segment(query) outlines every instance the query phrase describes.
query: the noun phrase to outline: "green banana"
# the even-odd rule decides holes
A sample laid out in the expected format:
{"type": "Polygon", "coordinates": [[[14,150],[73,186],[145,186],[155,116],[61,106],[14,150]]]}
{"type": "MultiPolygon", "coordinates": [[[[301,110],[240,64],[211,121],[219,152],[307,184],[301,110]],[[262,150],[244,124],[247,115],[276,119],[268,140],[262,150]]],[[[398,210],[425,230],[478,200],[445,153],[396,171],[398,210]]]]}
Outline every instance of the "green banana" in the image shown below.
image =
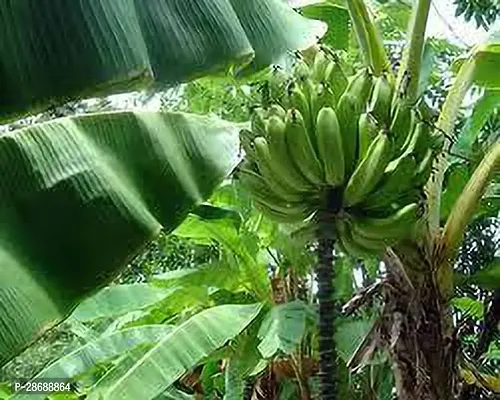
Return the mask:
{"type": "Polygon", "coordinates": [[[259,107],[254,109],[251,115],[250,121],[251,123],[251,130],[257,134],[261,136],[265,136],[266,134],[266,128],[265,113],[263,108],[259,107]]]}
{"type": "Polygon", "coordinates": [[[348,79],[345,74],[339,62],[335,61],[330,61],[329,65],[326,72],[326,82],[331,90],[334,94],[336,100],[334,105],[336,105],[341,96],[345,91],[348,85],[348,79]]]}
{"type": "Polygon", "coordinates": [[[326,79],[326,73],[329,62],[328,58],[323,50],[321,50],[316,53],[311,70],[312,74],[311,75],[313,80],[320,82],[326,79]]]}
{"type": "Polygon", "coordinates": [[[351,227],[348,219],[338,219],[335,224],[337,232],[338,239],[338,243],[345,254],[353,255],[359,258],[369,258],[382,251],[384,247],[375,250],[366,246],[366,240],[362,243],[353,236],[352,227],[351,227]]]}
{"type": "Polygon", "coordinates": [[[303,60],[299,58],[300,59],[297,59],[293,68],[293,75],[299,80],[304,80],[309,78],[312,76],[312,72],[310,68],[307,63],[303,60]]]}
{"type": "Polygon", "coordinates": [[[315,189],[304,176],[300,172],[294,164],[287,147],[285,135],[285,130],[286,126],[284,121],[279,117],[275,116],[271,116],[268,121],[267,127],[268,129],[268,135],[269,151],[270,157],[273,161],[273,169],[277,176],[281,179],[289,186],[295,187],[299,191],[311,191],[315,189]]]}
{"type": "Polygon", "coordinates": [[[396,156],[400,154],[404,151],[404,144],[406,143],[407,139],[413,131],[415,124],[415,115],[412,106],[400,100],[395,106],[390,127],[390,131],[393,137],[395,145],[396,156]]]}
{"type": "Polygon", "coordinates": [[[359,123],[358,121],[359,129],[358,161],[358,162],[362,160],[365,156],[367,152],[370,145],[375,138],[378,134],[380,130],[380,126],[378,125],[377,120],[373,117],[371,113],[367,112],[362,114],[359,118],[359,123]]]}
{"type": "Polygon", "coordinates": [[[323,107],[319,112],[317,117],[316,128],[317,143],[319,151],[319,157],[322,163],[325,174],[326,183],[333,186],[337,186],[342,184],[344,180],[345,163],[343,154],[342,137],[338,120],[335,111],[330,107],[323,107]]]}
{"type": "Polygon", "coordinates": [[[347,86],[346,91],[355,97],[362,104],[366,104],[369,98],[373,88],[374,82],[373,76],[369,68],[363,68],[351,78],[347,86]]]}
{"type": "MultiPolygon", "coordinates": [[[[282,120],[284,120],[286,116],[286,111],[283,107],[278,104],[271,104],[267,111],[267,117],[270,118],[274,116],[279,118],[282,120]]],[[[268,126],[266,130],[269,130],[268,126]]]]}
{"type": "Polygon", "coordinates": [[[400,194],[410,189],[413,185],[413,178],[417,165],[414,156],[410,153],[405,153],[397,159],[390,162],[385,170],[378,186],[371,194],[369,194],[364,202],[368,208],[387,206],[398,198],[400,194]]]}
{"type": "Polygon", "coordinates": [[[306,89],[311,91],[307,96],[304,92],[299,85],[295,84],[289,91],[289,109],[297,109],[300,113],[304,121],[308,136],[314,128],[314,124],[312,120],[310,105],[310,96],[312,95],[313,91],[312,87],[306,89]]]}
{"type": "Polygon", "coordinates": [[[317,88],[317,92],[315,96],[311,100],[311,106],[312,114],[311,116],[315,122],[319,112],[323,107],[335,107],[336,99],[334,94],[328,85],[320,84],[317,88]]]}
{"type": "Polygon", "coordinates": [[[428,149],[430,145],[431,139],[431,134],[430,127],[424,122],[418,122],[415,127],[411,135],[407,138],[406,142],[403,146],[404,150],[413,152],[416,159],[417,163],[423,160],[428,149]]]}
{"type": "Polygon", "coordinates": [[[344,205],[348,207],[359,203],[364,200],[367,194],[373,190],[382,177],[385,169],[391,160],[392,152],[392,147],[391,142],[385,130],[381,130],[370,146],[365,157],[356,168],[349,181],[345,189],[343,199],[344,205]]]}
{"type": "Polygon", "coordinates": [[[260,174],[268,184],[273,192],[278,196],[289,202],[301,201],[303,195],[293,185],[289,185],[281,179],[276,172],[276,168],[275,166],[278,162],[278,160],[273,160],[270,155],[268,143],[266,139],[262,137],[257,137],[254,141],[255,152],[257,157],[256,161],[260,174]]]}
{"type": "Polygon", "coordinates": [[[384,218],[354,217],[352,221],[352,232],[369,239],[377,240],[396,239],[403,239],[407,237],[411,234],[411,229],[418,218],[418,203],[412,203],[403,207],[388,217],[384,218]]]}
{"type": "Polygon", "coordinates": [[[371,112],[380,123],[389,125],[390,119],[390,115],[391,105],[393,93],[393,86],[385,74],[383,74],[375,79],[375,81],[371,98],[370,106],[369,108],[371,112]]]}
{"type": "Polygon", "coordinates": [[[358,121],[362,108],[357,98],[353,96],[350,92],[346,91],[339,100],[336,112],[340,127],[342,136],[343,151],[345,164],[345,175],[348,176],[352,173],[356,165],[358,142],[358,121]]]}
{"type": "Polygon", "coordinates": [[[294,203],[290,203],[275,194],[269,185],[262,176],[246,168],[243,168],[238,171],[238,177],[243,185],[249,190],[256,206],[260,211],[266,214],[271,218],[280,222],[297,222],[304,219],[311,213],[308,208],[302,201],[294,203]]]}
{"type": "Polygon", "coordinates": [[[295,109],[288,110],[286,119],[285,138],[289,154],[299,170],[309,181],[313,185],[320,186],[324,184],[323,173],[321,165],[317,157],[312,144],[310,140],[304,120],[300,111],[295,109]]]}
{"type": "Polygon", "coordinates": [[[268,202],[263,199],[254,199],[254,203],[256,208],[261,212],[266,215],[271,219],[277,222],[282,223],[295,223],[300,222],[306,219],[313,212],[304,207],[296,206],[285,206],[281,205],[279,206],[275,203],[268,202]]]}
{"type": "Polygon", "coordinates": [[[432,172],[432,168],[434,160],[434,155],[432,149],[428,149],[423,159],[418,166],[413,179],[413,184],[415,187],[419,187],[423,185],[428,181],[430,176],[432,172]]]}
{"type": "Polygon", "coordinates": [[[260,200],[265,200],[266,202],[270,202],[278,204],[287,204],[288,201],[275,193],[266,180],[257,172],[247,166],[241,166],[238,170],[236,175],[243,185],[245,187],[249,190],[254,198],[260,200]]]}

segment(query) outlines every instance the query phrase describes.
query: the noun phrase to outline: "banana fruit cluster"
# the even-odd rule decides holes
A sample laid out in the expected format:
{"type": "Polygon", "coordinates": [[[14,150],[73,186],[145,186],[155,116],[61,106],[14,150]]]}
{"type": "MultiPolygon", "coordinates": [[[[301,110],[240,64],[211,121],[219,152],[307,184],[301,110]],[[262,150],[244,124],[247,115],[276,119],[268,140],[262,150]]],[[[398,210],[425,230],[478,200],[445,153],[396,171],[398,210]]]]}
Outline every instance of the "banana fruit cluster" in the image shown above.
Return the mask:
{"type": "Polygon", "coordinates": [[[319,210],[329,203],[339,244],[348,253],[362,257],[377,254],[398,241],[409,237],[421,213],[420,202],[424,185],[430,177],[434,159],[443,150],[444,140],[441,134],[433,132],[432,125],[426,121],[417,107],[407,104],[394,87],[393,78],[385,75],[374,77],[368,68],[363,69],[350,78],[346,78],[338,61],[320,50],[311,63],[299,60],[284,94],[278,102],[264,109],[256,109],[252,115],[251,130],[243,130],[239,137],[246,157],[237,170],[237,176],[251,193],[257,208],[272,219],[282,223],[307,222],[314,224],[319,210]]]}

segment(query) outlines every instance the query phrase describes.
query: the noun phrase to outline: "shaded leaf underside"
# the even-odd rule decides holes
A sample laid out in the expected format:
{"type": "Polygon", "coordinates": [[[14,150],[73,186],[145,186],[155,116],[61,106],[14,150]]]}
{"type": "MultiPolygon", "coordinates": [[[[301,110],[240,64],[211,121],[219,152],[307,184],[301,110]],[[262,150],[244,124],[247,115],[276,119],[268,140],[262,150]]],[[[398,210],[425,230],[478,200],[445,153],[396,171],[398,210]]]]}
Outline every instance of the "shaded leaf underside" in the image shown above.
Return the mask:
{"type": "Polygon", "coordinates": [[[187,81],[210,72],[220,71],[232,65],[243,66],[251,61],[245,70],[252,72],[278,60],[286,51],[306,48],[326,31],[326,24],[302,17],[280,0],[150,0],[146,2],[138,0],[89,0],[82,2],[63,0],[3,0],[0,4],[0,114],[0,120],[11,120],[31,111],[39,111],[71,99],[126,91],[156,82],[158,84],[171,84],[187,81]]]}
{"type": "Polygon", "coordinates": [[[238,149],[238,127],[221,120],[179,113],[119,112],[55,120],[0,137],[0,169],[2,177],[0,184],[0,220],[2,224],[0,237],[0,366],[16,354],[42,332],[69,314],[78,302],[110,281],[142,247],[164,227],[168,231],[174,229],[193,207],[209,195],[235,165],[238,149]]]}

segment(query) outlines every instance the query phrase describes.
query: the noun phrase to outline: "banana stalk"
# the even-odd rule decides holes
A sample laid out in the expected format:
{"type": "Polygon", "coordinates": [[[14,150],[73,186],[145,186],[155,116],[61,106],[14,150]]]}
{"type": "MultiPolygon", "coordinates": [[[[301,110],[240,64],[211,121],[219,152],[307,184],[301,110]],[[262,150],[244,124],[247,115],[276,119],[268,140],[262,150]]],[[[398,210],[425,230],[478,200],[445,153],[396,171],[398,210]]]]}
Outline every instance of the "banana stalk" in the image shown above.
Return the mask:
{"type": "Polygon", "coordinates": [[[418,95],[418,89],[425,37],[425,33],[431,2],[431,0],[419,0],[414,10],[408,31],[408,44],[405,49],[403,54],[402,63],[400,67],[397,79],[397,90],[409,104],[413,104],[418,95]]]}
{"type": "MultiPolygon", "coordinates": [[[[490,149],[474,172],[461,194],[455,203],[446,223],[440,239],[440,258],[443,262],[441,267],[449,271],[438,271],[440,276],[444,277],[452,274],[452,262],[448,262],[454,259],[466,227],[472,218],[480,200],[486,189],[494,172],[500,170],[500,143],[496,143],[490,149]]],[[[447,296],[451,294],[453,289],[453,280],[446,281],[440,280],[440,283],[444,285],[444,295],[447,296]]]]}
{"type": "MultiPolygon", "coordinates": [[[[454,125],[464,98],[472,84],[476,69],[475,55],[465,62],[462,66],[452,87],[447,96],[437,123],[437,130],[448,137],[453,136],[453,131],[454,125]]],[[[432,179],[427,182],[426,190],[428,202],[428,217],[430,236],[436,239],[439,235],[440,227],[440,202],[444,175],[447,165],[447,161],[445,157],[439,157],[435,167],[435,172],[432,179]]],[[[447,146],[450,142],[446,140],[447,146]]]]}
{"type": "Polygon", "coordinates": [[[334,227],[332,219],[328,210],[321,210],[318,214],[318,245],[317,249],[318,263],[316,267],[316,277],[318,285],[318,291],[317,295],[319,306],[319,358],[320,370],[319,374],[321,398],[323,400],[333,400],[337,399],[337,389],[336,384],[337,380],[336,361],[336,349],[334,341],[334,332],[335,314],[339,307],[335,304],[333,279],[334,277],[334,264],[335,260],[334,251],[335,240],[334,239],[334,227]]]}

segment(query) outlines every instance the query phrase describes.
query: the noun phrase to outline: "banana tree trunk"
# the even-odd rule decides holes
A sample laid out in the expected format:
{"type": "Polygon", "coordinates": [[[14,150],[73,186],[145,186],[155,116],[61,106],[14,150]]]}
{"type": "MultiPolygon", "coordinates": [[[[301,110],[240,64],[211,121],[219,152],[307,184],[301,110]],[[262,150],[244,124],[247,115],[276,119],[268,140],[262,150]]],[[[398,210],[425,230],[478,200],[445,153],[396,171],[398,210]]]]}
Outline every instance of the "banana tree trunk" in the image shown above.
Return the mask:
{"type": "Polygon", "coordinates": [[[397,254],[390,249],[384,258],[388,273],[388,284],[384,286],[384,307],[378,337],[380,344],[389,354],[395,378],[398,400],[450,400],[455,398],[457,370],[456,358],[458,349],[458,342],[450,322],[450,310],[441,299],[436,283],[435,270],[424,253],[413,248],[406,248],[397,254]]]}

